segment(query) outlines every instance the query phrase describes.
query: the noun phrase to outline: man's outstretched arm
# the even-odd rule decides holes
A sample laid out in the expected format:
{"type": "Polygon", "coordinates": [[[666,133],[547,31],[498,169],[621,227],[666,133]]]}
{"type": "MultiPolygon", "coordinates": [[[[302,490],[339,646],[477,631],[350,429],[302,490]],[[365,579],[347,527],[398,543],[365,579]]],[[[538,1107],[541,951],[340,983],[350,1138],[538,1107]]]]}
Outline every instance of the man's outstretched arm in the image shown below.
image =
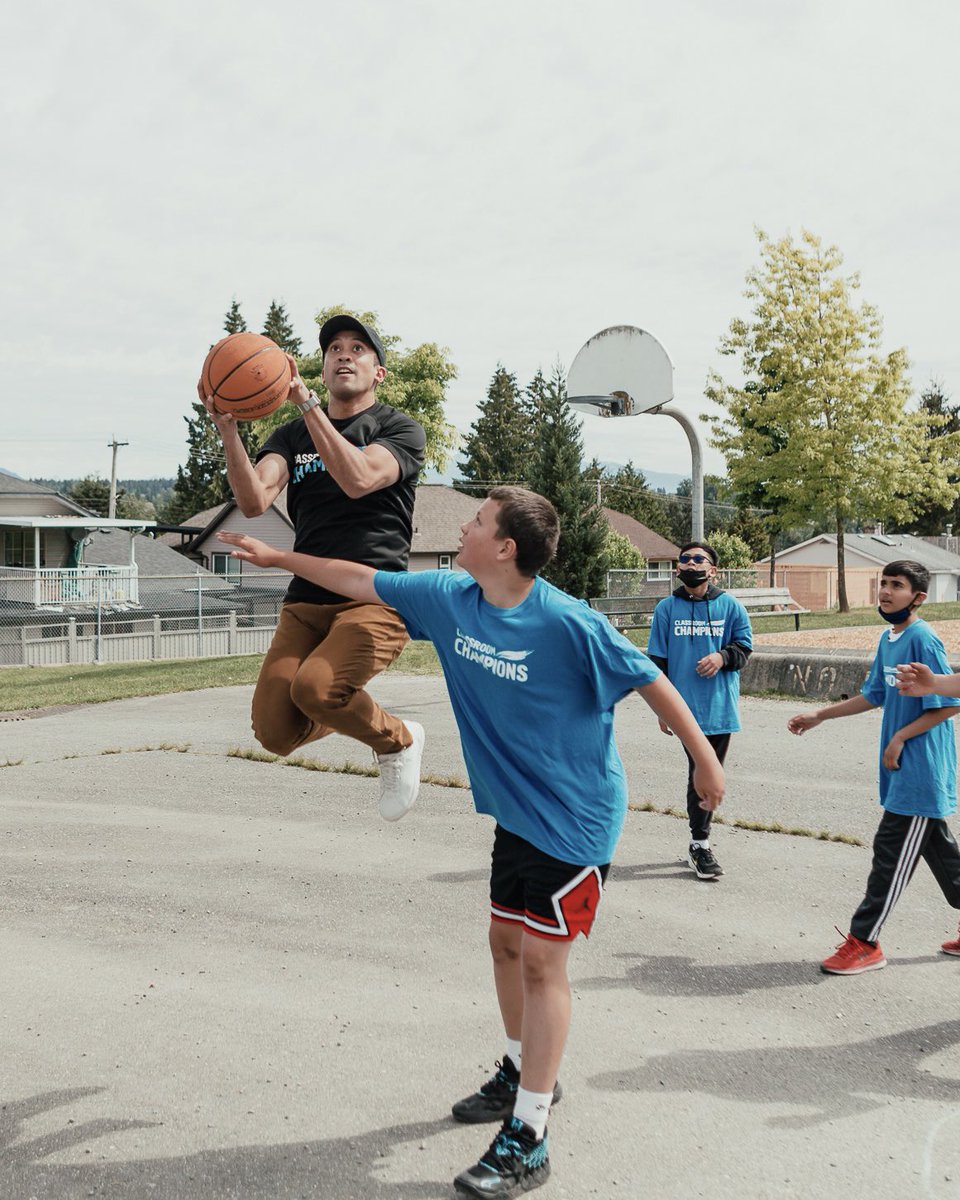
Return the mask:
{"type": "Polygon", "coordinates": [[[375,569],[366,565],[343,560],[317,557],[301,553],[280,550],[250,536],[220,531],[217,535],[218,539],[234,546],[233,556],[267,569],[283,569],[340,595],[368,603],[383,603],[377,594],[373,582],[375,569]]]}

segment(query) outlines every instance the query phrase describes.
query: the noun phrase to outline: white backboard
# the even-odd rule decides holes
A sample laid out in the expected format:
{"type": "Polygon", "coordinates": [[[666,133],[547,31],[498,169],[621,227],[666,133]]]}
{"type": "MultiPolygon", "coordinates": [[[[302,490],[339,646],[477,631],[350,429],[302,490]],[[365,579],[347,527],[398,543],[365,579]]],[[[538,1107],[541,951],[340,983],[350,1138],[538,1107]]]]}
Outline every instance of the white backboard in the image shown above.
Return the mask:
{"type": "Polygon", "coordinates": [[[567,377],[567,402],[576,410],[606,417],[631,416],[657,409],[673,399],[673,364],[667,351],[653,334],[634,326],[620,325],[606,328],[590,338],[575,356],[567,377]]]}

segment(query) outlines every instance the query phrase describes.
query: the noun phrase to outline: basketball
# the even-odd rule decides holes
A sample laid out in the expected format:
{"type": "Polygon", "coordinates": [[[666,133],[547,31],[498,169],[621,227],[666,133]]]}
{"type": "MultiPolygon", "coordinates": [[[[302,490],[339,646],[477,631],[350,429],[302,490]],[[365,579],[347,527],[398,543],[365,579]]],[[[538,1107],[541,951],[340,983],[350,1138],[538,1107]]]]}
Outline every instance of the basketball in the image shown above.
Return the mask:
{"type": "Polygon", "coordinates": [[[203,364],[201,379],[205,395],[213,397],[214,407],[218,412],[231,415],[238,420],[255,420],[273,412],[288,398],[291,371],[285,354],[272,340],[260,333],[238,332],[225,337],[211,348],[203,364]]]}

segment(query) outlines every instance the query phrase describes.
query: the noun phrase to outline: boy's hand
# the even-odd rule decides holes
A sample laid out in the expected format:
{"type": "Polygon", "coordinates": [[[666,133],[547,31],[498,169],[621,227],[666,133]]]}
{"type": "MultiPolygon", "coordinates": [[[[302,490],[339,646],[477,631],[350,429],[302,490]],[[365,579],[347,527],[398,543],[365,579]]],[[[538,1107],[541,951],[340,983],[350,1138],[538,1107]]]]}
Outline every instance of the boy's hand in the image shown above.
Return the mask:
{"type": "Polygon", "coordinates": [[[270,568],[277,566],[279,562],[281,552],[261,541],[255,538],[245,535],[219,531],[217,535],[218,539],[238,548],[233,552],[233,556],[261,567],[270,568]]]}
{"type": "Polygon", "coordinates": [[[725,790],[725,778],[723,768],[715,758],[712,763],[695,765],[692,782],[695,790],[700,799],[699,806],[703,810],[712,812],[718,808],[722,802],[725,790]]]}
{"type": "Polygon", "coordinates": [[[787,727],[790,732],[797,735],[801,735],[807,731],[814,728],[821,723],[822,719],[819,715],[815,713],[809,714],[798,714],[788,720],[787,727]]]}
{"type": "Polygon", "coordinates": [[[894,735],[884,750],[882,757],[882,765],[889,770],[898,770],[900,765],[899,761],[904,747],[904,740],[897,735],[894,735]]]}
{"type": "Polygon", "coordinates": [[[898,665],[896,669],[898,690],[901,694],[914,697],[919,697],[933,693],[934,673],[929,666],[918,662],[898,665]]]}
{"type": "Polygon", "coordinates": [[[674,736],[672,731],[667,724],[663,720],[659,720],[659,725],[660,731],[668,736],[674,736]]]}
{"type": "Polygon", "coordinates": [[[698,675],[705,678],[711,678],[717,674],[723,666],[723,656],[718,652],[713,652],[698,660],[695,670],[698,675]]]}

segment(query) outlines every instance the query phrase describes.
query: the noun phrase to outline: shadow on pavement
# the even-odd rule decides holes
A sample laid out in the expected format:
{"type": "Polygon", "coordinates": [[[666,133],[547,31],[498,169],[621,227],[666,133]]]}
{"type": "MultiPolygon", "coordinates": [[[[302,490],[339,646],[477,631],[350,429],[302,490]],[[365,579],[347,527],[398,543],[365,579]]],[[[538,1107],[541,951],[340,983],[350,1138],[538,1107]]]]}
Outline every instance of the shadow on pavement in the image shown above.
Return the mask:
{"type": "Polygon", "coordinates": [[[391,1182],[377,1176],[391,1163],[391,1147],[428,1138],[452,1129],[450,1118],[395,1126],[349,1137],[205,1151],[187,1155],[118,1162],[51,1163],[46,1158],[115,1131],[151,1127],[154,1123],[135,1120],[104,1119],[73,1126],[24,1142],[16,1141],[25,1121],[64,1104],[106,1089],[77,1087],[0,1105],[0,1145],[3,1165],[0,1171],[0,1195],[7,1197],[42,1197],[60,1200],[91,1196],[113,1200],[244,1200],[251,1198],[330,1200],[433,1200],[453,1196],[452,1180],[391,1182]]]}
{"type": "Polygon", "coordinates": [[[706,1048],[653,1057],[638,1066],[593,1076],[588,1082],[597,1089],[615,1091],[705,1093],[727,1101],[799,1106],[814,1110],[807,1114],[771,1117],[767,1124],[787,1128],[800,1128],[884,1107],[889,1098],[957,1102],[960,1098],[960,1080],[934,1075],[920,1065],[925,1056],[954,1047],[960,1040],[960,1021],[954,1020],[878,1038],[843,1044],[722,1051],[706,1048]]]}
{"type": "MultiPolygon", "coordinates": [[[[774,961],[740,964],[699,963],[691,957],[621,954],[616,957],[628,960],[622,976],[599,976],[577,980],[577,989],[600,990],[631,988],[652,995],[668,997],[685,996],[694,997],[740,995],[753,991],[824,984],[833,981],[836,986],[842,986],[836,978],[822,973],[819,968],[819,959],[774,961]]],[[[887,970],[914,965],[923,965],[943,961],[939,954],[890,961],[887,970]]],[[[824,956],[830,947],[823,947],[824,956]]]]}

